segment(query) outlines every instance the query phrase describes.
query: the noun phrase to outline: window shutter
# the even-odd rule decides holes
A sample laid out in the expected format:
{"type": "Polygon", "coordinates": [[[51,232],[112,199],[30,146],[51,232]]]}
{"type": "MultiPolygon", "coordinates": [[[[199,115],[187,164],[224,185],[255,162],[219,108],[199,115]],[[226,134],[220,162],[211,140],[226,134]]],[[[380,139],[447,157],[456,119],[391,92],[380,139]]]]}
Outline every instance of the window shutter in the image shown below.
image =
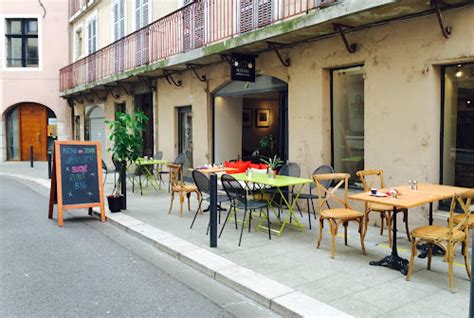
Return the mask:
{"type": "Polygon", "coordinates": [[[92,21],[92,31],[93,29],[92,36],[92,41],[93,51],[94,53],[97,49],[96,31],[96,19],[95,19],[93,20],[92,21]]]}
{"type": "Polygon", "coordinates": [[[142,10],[142,23],[141,27],[143,27],[149,24],[149,1],[147,0],[141,0],[143,1],[142,10]]]}
{"type": "Polygon", "coordinates": [[[125,0],[120,0],[119,3],[119,31],[120,29],[119,34],[120,37],[124,37],[125,35],[125,0]]]}
{"type": "Polygon", "coordinates": [[[141,26],[141,0],[135,0],[135,30],[138,30],[141,26]]]}
{"type": "Polygon", "coordinates": [[[114,36],[114,40],[118,40],[120,36],[119,13],[119,0],[113,0],[112,4],[113,8],[113,27],[114,33],[113,31],[114,36]]]}
{"type": "Polygon", "coordinates": [[[88,47],[88,54],[91,54],[93,52],[92,49],[92,29],[91,22],[89,22],[87,26],[87,31],[88,47]]]}

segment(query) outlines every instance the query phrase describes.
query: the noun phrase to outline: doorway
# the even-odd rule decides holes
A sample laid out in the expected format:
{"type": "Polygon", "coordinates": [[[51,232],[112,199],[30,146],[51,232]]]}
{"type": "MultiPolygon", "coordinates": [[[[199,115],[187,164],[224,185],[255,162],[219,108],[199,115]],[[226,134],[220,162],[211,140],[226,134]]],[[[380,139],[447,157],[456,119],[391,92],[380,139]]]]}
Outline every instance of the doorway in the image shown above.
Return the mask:
{"type": "Polygon", "coordinates": [[[99,106],[94,106],[87,112],[86,121],[85,140],[92,141],[96,141],[100,142],[102,154],[106,154],[106,149],[105,144],[106,140],[105,135],[105,119],[104,110],[99,106]]]}
{"type": "Polygon", "coordinates": [[[29,103],[23,103],[15,107],[6,114],[7,148],[7,160],[30,160],[30,147],[33,146],[33,156],[34,160],[43,161],[47,160],[48,145],[50,141],[57,138],[57,123],[55,114],[45,106],[39,104],[29,103]]]}
{"type": "Polygon", "coordinates": [[[264,159],[272,158],[276,155],[283,161],[288,160],[288,88],[287,83],[271,76],[260,75],[256,77],[256,81],[252,83],[234,81],[222,87],[215,92],[213,102],[213,162],[221,163],[227,160],[240,159],[257,163],[264,159]]]}
{"type": "Polygon", "coordinates": [[[154,157],[154,132],[153,109],[153,97],[152,93],[146,93],[144,94],[135,95],[135,109],[143,112],[147,116],[148,120],[145,125],[145,129],[143,132],[143,143],[142,156],[154,157]]]}
{"type": "Polygon", "coordinates": [[[183,107],[178,107],[178,153],[185,153],[188,162],[192,166],[193,159],[192,122],[192,110],[191,106],[187,106],[183,107]]]}

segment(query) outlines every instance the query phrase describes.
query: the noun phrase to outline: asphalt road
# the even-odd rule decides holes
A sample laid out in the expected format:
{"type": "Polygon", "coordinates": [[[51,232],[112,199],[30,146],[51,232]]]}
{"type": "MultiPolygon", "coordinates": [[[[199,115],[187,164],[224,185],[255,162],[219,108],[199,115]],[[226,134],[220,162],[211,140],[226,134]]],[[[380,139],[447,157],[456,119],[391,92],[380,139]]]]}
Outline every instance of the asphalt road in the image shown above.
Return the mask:
{"type": "Polygon", "coordinates": [[[107,223],[103,224],[83,211],[75,211],[76,217],[65,215],[65,228],[59,228],[54,221],[47,219],[47,198],[30,189],[31,185],[26,185],[15,180],[0,176],[0,317],[21,316],[73,316],[202,317],[226,317],[235,315],[258,316],[271,316],[268,311],[199,273],[191,270],[170,257],[107,223]],[[238,307],[227,305],[232,302],[241,303],[238,307]]]}

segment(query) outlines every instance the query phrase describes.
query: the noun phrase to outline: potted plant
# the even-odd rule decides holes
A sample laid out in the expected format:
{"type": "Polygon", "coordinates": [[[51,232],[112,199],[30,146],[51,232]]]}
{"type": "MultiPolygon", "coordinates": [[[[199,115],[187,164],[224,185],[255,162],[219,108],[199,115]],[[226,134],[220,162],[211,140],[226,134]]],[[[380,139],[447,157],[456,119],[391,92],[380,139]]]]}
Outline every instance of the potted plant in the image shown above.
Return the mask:
{"type": "Polygon", "coordinates": [[[148,117],[143,112],[137,111],[132,115],[127,113],[117,112],[115,120],[105,121],[110,131],[109,140],[112,140],[112,145],[108,150],[112,155],[113,160],[118,163],[118,168],[119,177],[117,182],[111,195],[107,196],[110,212],[118,212],[122,209],[126,209],[126,176],[127,166],[135,162],[138,158],[142,148],[143,142],[143,134],[148,117]],[[120,210],[117,211],[117,206],[120,206],[120,210]]]}
{"type": "Polygon", "coordinates": [[[267,165],[268,165],[267,172],[270,178],[274,178],[274,177],[276,174],[278,168],[282,166],[284,162],[276,155],[273,158],[263,159],[260,160],[267,165]]]}

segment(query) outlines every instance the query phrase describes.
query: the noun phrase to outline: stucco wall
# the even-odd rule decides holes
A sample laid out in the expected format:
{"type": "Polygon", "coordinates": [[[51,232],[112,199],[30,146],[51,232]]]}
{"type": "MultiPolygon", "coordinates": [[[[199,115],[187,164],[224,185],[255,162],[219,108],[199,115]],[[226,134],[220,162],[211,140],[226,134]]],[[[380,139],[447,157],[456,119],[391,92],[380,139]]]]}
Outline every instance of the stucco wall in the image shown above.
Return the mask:
{"type": "MultiPolygon", "coordinates": [[[[1,33],[4,34],[5,18],[22,17],[33,17],[38,19],[39,31],[39,46],[40,68],[24,68],[12,70],[5,67],[5,55],[1,53],[0,74],[0,113],[2,114],[1,159],[6,160],[5,147],[5,111],[14,105],[24,102],[32,102],[41,104],[51,109],[56,115],[58,119],[58,131],[59,139],[67,139],[71,137],[70,107],[63,99],[59,98],[59,69],[68,63],[68,38],[67,1],[46,0],[42,1],[47,11],[45,19],[43,16],[43,11],[37,0],[2,0],[0,13],[1,33]]],[[[0,52],[6,52],[5,36],[0,42],[0,52]]]]}
{"type": "MultiPolygon", "coordinates": [[[[282,50],[282,55],[291,57],[291,67],[283,67],[273,52],[261,53],[256,62],[258,73],[274,76],[288,82],[289,96],[289,159],[302,165],[302,175],[309,175],[318,165],[331,163],[330,84],[330,69],[340,67],[364,64],[364,76],[365,168],[379,168],[385,170],[386,181],[388,185],[406,184],[408,179],[415,179],[421,182],[439,182],[440,148],[440,102],[441,82],[439,65],[452,63],[474,61],[474,7],[469,7],[444,13],[445,19],[454,29],[451,39],[443,38],[434,15],[401,22],[396,22],[348,34],[349,41],[359,44],[359,50],[353,54],[348,53],[339,36],[282,50]]],[[[159,128],[158,148],[167,153],[176,153],[177,140],[174,107],[189,104],[193,105],[194,150],[196,163],[212,150],[211,119],[204,120],[210,112],[211,95],[204,92],[205,84],[200,82],[187,72],[179,76],[183,81],[183,86],[178,88],[172,86],[163,80],[159,80],[158,98],[159,128]]],[[[224,62],[199,71],[208,75],[209,94],[228,81],[228,66],[224,62]]],[[[415,222],[427,219],[415,209],[411,220],[415,222]]]]}

